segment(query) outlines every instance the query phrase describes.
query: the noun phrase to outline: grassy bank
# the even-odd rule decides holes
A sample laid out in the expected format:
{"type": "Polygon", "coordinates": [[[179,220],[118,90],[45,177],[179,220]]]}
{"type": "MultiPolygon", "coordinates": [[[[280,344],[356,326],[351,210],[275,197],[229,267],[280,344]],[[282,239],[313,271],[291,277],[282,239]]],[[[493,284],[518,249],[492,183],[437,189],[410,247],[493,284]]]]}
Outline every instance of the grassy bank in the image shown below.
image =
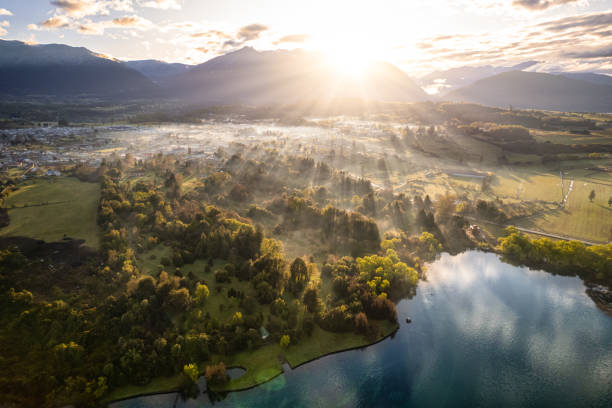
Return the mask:
{"type": "Polygon", "coordinates": [[[75,178],[70,177],[48,178],[41,178],[25,182],[19,186],[18,190],[9,196],[5,205],[8,209],[10,224],[0,231],[0,236],[22,236],[51,242],[60,240],[65,236],[86,240],[86,245],[97,249],[100,244],[99,230],[96,221],[97,207],[100,194],[100,184],[82,182],[75,178]]]}
{"type": "MultiPolygon", "coordinates": [[[[268,344],[254,351],[245,351],[230,357],[215,357],[214,361],[224,361],[227,366],[238,366],[247,370],[242,377],[233,380],[221,387],[215,387],[213,391],[237,391],[251,388],[269,381],[283,373],[282,361],[286,360],[293,369],[308,362],[327,355],[347,350],[364,347],[379,341],[394,333],[399,325],[386,321],[379,322],[381,330],[381,336],[373,342],[369,341],[363,336],[352,333],[332,333],[316,327],[311,336],[296,345],[292,345],[285,349],[281,348],[278,344],[268,344]]],[[[178,389],[181,381],[181,375],[156,378],[148,384],[143,386],[135,386],[131,385],[118,388],[105,398],[106,402],[165,392],[171,392],[178,389]]]]}

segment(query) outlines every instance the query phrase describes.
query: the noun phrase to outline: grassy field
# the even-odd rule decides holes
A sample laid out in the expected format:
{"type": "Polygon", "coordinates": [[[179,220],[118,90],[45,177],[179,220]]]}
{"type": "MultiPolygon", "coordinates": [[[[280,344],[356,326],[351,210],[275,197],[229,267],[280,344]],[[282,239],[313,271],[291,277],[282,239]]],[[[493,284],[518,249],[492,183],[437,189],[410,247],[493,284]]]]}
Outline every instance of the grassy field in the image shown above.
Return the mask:
{"type": "Polygon", "coordinates": [[[99,230],[96,221],[97,208],[100,192],[100,186],[96,183],[86,183],[70,177],[45,179],[41,178],[25,182],[19,186],[18,190],[9,196],[6,202],[10,219],[10,225],[0,231],[1,236],[22,236],[45,240],[49,242],[61,240],[65,236],[86,240],[86,245],[98,249],[100,242],[99,230]]]}
{"type": "Polygon", "coordinates": [[[148,384],[144,386],[128,385],[117,389],[104,398],[104,403],[109,403],[113,401],[129,398],[141,395],[148,395],[157,393],[170,392],[178,390],[181,379],[180,374],[175,376],[167,377],[159,377],[154,379],[148,384]]]}
{"type": "Polygon", "coordinates": [[[612,239],[612,207],[608,205],[608,200],[612,195],[612,184],[598,182],[590,177],[575,177],[573,189],[564,208],[558,208],[521,220],[516,224],[522,227],[549,232],[596,242],[606,242],[612,239]],[[588,197],[592,189],[597,194],[592,203],[588,197]]]}
{"type": "MultiPolygon", "coordinates": [[[[612,175],[602,171],[585,170],[600,162],[591,160],[582,167],[564,171],[564,189],[562,194],[560,174],[543,166],[486,168],[479,170],[491,172],[494,176],[490,190],[482,193],[480,180],[454,176],[438,173],[430,177],[426,177],[420,173],[408,176],[415,182],[409,182],[403,191],[429,194],[432,198],[446,191],[452,192],[458,195],[465,193],[472,199],[494,200],[499,198],[506,204],[511,204],[514,209],[531,207],[530,216],[513,219],[512,222],[521,227],[593,242],[608,242],[612,237],[612,208],[607,203],[612,194],[612,175]],[[568,190],[571,179],[575,183],[564,208],[558,208],[568,190]],[[596,196],[592,203],[588,198],[591,190],[595,190],[596,196]]],[[[510,218],[518,215],[511,209],[505,208],[510,218]]]]}
{"type": "Polygon", "coordinates": [[[568,131],[556,131],[530,130],[537,142],[549,142],[559,144],[608,144],[612,143],[612,135],[607,131],[592,131],[589,135],[575,134],[568,131]]]}

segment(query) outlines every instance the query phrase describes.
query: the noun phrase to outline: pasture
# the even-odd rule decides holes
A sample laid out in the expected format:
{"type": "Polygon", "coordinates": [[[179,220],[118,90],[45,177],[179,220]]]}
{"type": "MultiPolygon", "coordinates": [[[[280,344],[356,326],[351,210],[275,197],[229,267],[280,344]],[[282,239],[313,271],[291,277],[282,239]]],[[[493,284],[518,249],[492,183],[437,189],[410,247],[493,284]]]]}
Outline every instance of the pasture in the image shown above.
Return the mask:
{"type": "Polygon", "coordinates": [[[100,234],[96,219],[100,188],[99,184],[83,182],[71,177],[62,177],[47,179],[40,178],[21,183],[18,190],[11,194],[7,199],[5,204],[10,218],[10,225],[0,230],[0,236],[20,236],[43,240],[49,242],[58,241],[65,237],[84,239],[87,246],[98,249],[100,242],[100,234]]]}

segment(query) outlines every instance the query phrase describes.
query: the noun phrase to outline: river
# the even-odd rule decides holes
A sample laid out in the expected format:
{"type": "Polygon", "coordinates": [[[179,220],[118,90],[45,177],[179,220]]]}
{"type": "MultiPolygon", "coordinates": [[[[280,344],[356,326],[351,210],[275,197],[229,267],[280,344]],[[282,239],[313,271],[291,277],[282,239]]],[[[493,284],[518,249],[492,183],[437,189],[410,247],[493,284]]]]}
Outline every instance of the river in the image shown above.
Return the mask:
{"type": "MultiPolygon", "coordinates": [[[[559,276],[502,263],[495,254],[469,251],[453,256],[446,254],[429,266],[427,281],[419,283],[416,297],[398,303],[400,328],[394,336],[367,348],[328,356],[302,366],[258,387],[246,391],[231,393],[213,404],[218,407],[491,407],[612,407],[612,319],[600,311],[585,293],[585,287],[579,278],[559,276]],[[408,317],[413,321],[409,324],[405,322],[408,317]]],[[[202,407],[213,406],[208,395],[203,394],[196,400],[184,401],[174,393],[126,400],[112,404],[112,408],[202,407]]]]}

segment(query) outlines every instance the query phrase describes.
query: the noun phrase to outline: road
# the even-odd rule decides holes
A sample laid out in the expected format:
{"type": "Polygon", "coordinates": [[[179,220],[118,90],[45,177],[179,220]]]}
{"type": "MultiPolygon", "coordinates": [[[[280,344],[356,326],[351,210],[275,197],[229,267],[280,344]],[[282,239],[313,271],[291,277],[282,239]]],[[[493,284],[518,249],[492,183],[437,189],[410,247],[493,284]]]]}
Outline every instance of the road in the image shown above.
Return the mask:
{"type": "Polygon", "coordinates": [[[472,221],[478,223],[483,223],[495,225],[500,227],[504,227],[512,226],[516,228],[520,231],[526,233],[557,239],[569,241],[578,241],[586,245],[591,246],[596,245],[600,245],[603,243],[597,243],[584,240],[578,238],[549,233],[529,229],[521,227],[514,225],[501,224],[497,223],[474,218],[472,217],[465,217],[472,221]]]}
{"type": "Polygon", "coordinates": [[[596,243],[576,238],[542,232],[528,229],[516,226],[513,226],[522,232],[543,236],[551,238],[559,239],[569,241],[578,241],[590,246],[597,245],[601,245],[601,243],[596,243]]]}

